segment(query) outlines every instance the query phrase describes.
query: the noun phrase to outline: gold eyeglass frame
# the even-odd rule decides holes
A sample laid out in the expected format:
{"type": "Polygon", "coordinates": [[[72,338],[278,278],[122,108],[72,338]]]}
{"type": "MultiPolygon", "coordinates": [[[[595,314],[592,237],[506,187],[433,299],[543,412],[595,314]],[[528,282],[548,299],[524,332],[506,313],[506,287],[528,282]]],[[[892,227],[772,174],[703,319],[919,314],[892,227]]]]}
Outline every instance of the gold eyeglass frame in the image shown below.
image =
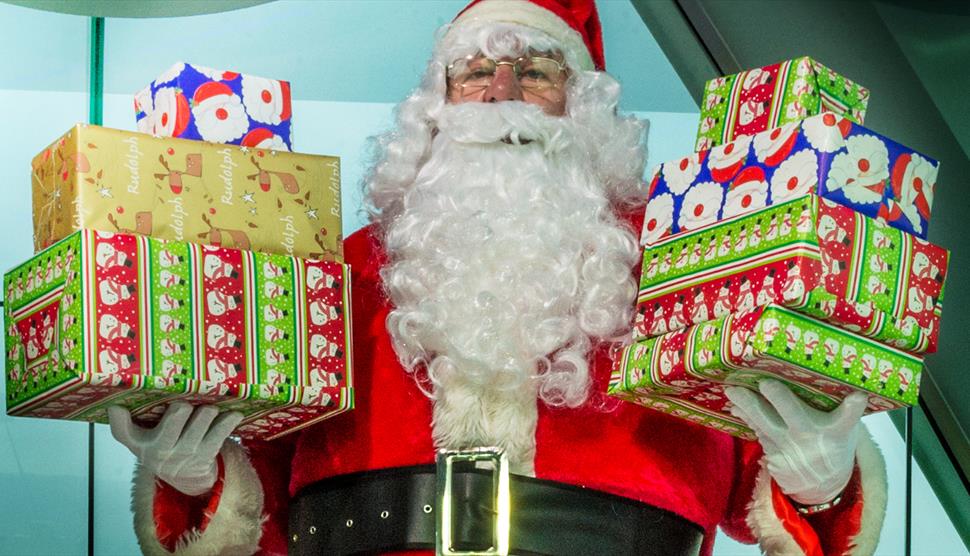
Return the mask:
{"type": "Polygon", "coordinates": [[[498,60],[479,54],[461,57],[445,67],[448,88],[457,87],[462,97],[468,97],[483,91],[489,87],[500,66],[506,65],[510,66],[521,89],[526,92],[540,96],[542,91],[560,88],[564,82],[538,87],[524,86],[521,82],[519,65],[524,61],[537,59],[544,60],[554,63],[557,67],[556,78],[568,69],[566,61],[542,55],[529,55],[521,56],[513,60],[498,60]],[[475,90],[470,93],[466,91],[469,85],[455,82],[451,74],[456,65],[462,62],[467,62],[479,58],[487,60],[495,64],[495,70],[488,84],[470,86],[475,90]]]}

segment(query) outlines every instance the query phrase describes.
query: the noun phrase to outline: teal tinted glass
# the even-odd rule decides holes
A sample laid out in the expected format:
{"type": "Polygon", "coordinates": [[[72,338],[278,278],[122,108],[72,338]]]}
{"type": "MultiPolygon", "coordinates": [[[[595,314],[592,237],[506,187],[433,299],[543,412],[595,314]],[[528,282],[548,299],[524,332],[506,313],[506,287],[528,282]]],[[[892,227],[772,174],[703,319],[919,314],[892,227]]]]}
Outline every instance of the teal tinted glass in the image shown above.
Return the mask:
{"type": "MultiPolygon", "coordinates": [[[[4,238],[0,256],[0,266],[6,271],[33,255],[30,160],[74,123],[86,121],[88,115],[87,72],[89,18],[48,13],[0,3],[0,19],[3,23],[3,35],[0,39],[0,123],[7,132],[0,137],[0,187],[4,201],[0,206],[0,237],[4,238]]],[[[88,424],[8,416],[0,411],[0,553],[24,555],[81,554],[87,550],[88,508],[88,424]]],[[[0,394],[6,399],[6,384],[0,380],[0,394]]]]}

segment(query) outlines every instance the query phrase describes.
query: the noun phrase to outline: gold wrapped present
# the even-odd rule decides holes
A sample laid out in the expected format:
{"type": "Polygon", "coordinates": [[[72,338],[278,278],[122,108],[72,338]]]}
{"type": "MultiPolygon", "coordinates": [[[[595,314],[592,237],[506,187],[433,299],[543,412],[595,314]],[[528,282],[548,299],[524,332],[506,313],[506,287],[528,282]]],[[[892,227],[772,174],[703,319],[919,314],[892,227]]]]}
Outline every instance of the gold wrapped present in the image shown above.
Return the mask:
{"type": "Polygon", "coordinates": [[[34,245],[38,252],[81,228],[140,234],[168,240],[185,241],[313,259],[343,261],[340,210],[340,179],[339,158],[170,138],[159,138],[144,134],[78,124],[39,154],[32,161],[33,191],[34,245]]]}

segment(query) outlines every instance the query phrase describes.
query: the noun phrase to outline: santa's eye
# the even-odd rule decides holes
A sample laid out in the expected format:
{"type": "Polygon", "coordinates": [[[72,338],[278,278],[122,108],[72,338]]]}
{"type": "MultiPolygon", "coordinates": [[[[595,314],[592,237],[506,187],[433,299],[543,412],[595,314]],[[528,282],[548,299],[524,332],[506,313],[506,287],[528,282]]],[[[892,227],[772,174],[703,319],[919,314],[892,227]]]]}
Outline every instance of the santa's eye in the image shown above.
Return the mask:
{"type": "Polygon", "coordinates": [[[547,75],[541,71],[536,69],[529,69],[524,71],[521,77],[524,79],[539,80],[543,80],[548,79],[547,75]]]}

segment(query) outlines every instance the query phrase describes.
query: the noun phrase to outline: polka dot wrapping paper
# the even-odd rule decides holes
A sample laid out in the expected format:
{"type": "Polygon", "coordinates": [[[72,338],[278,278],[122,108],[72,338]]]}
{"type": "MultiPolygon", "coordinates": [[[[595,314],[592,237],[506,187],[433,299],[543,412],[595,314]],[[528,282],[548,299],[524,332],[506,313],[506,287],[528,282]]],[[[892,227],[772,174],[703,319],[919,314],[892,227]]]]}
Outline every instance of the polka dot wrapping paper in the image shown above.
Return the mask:
{"type": "Polygon", "coordinates": [[[168,403],[176,399],[198,404],[212,404],[247,415],[235,432],[244,437],[273,439],[353,407],[353,391],[349,305],[349,269],[343,264],[182,242],[168,242],[140,235],[84,230],[74,233],[4,275],[7,414],[106,423],[109,405],[120,404],[130,409],[137,421],[157,422],[168,403]]]}

